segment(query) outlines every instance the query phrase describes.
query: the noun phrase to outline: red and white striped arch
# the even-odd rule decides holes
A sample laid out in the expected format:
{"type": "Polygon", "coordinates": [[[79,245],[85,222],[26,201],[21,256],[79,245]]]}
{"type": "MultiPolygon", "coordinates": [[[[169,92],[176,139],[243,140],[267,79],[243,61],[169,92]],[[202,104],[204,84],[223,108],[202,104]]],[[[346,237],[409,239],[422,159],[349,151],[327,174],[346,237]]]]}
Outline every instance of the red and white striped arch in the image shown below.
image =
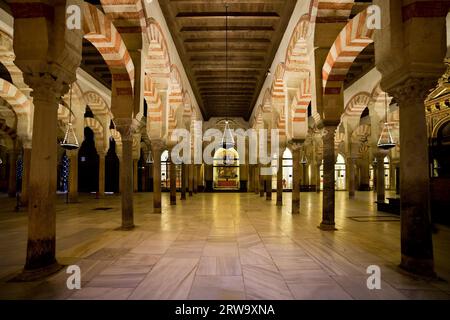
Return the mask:
{"type": "Polygon", "coordinates": [[[373,38],[374,30],[367,27],[367,18],[368,14],[367,10],[363,10],[348,23],[340,33],[331,48],[324,65],[322,71],[324,93],[327,95],[339,95],[341,92],[343,83],[350,68],[357,57],[367,46],[373,42],[373,38]]]}
{"type": "Polygon", "coordinates": [[[150,76],[151,75],[146,74],[144,80],[144,97],[147,103],[147,132],[150,138],[161,138],[162,132],[163,110],[163,105],[156,84],[150,76]]]}
{"type": "Polygon", "coordinates": [[[145,15],[141,0],[101,0],[102,7],[107,16],[113,21],[115,26],[120,33],[141,33],[145,31],[146,27],[145,15]]]}
{"type": "Polygon", "coordinates": [[[166,78],[169,76],[171,69],[171,64],[169,52],[166,40],[164,34],[159,25],[155,20],[151,18],[149,22],[147,30],[149,41],[148,55],[146,59],[145,66],[145,72],[151,75],[155,78],[166,78]]]}
{"type": "Polygon", "coordinates": [[[351,98],[347,104],[344,111],[344,114],[351,117],[360,117],[366,107],[367,107],[371,100],[371,96],[369,93],[365,92],[360,92],[351,98]]]}
{"type": "Polygon", "coordinates": [[[93,112],[94,114],[99,116],[104,115],[109,115],[111,118],[112,116],[110,109],[108,105],[102,97],[97,93],[93,91],[89,91],[85,93],[84,94],[84,98],[87,104],[93,112]]]}
{"type": "Polygon", "coordinates": [[[309,69],[309,58],[307,50],[307,37],[309,29],[309,16],[304,14],[300,19],[295,28],[293,32],[287,49],[286,54],[285,60],[286,68],[291,71],[301,71],[309,69]]]}
{"type": "Polygon", "coordinates": [[[94,132],[95,136],[95,141],[102,142],[104,138],[104,129],[100,122],[97,119],[93,118],[88,117],[84,118],[84,126],[87,127],[88,127],[94,132]]]}
{"type": "MultiPolygon", "coordinates": [[[[113,88],[115,96],[133,96],[134,78],[134,66],[128,51],[122,38],[110,19],[106,16],[94,6],[84,2],[83,9],[83,14],[84,20],[83,29],[85,34],[84,37],[94,45],[102,56],[109,68],[112,75],[113,83],[113,88]]],[[[132,108],[132,104],[128,107],[132,108]]]]}
{"type": "Polygon", "coordinates": [[[311,23],[327,23],[346,22],[351,13],[354,4],[354,0],[311,0],[310,4],[309,15],[311,23]]]}
{"type": "Polygon", "coordinates": [[[0,97],[10,104],[16,114],[24,114],[30,112],[30,108],[31,104],[29,99],[15,86],[9,82],[1,78],[0,79],[0,97]]]}

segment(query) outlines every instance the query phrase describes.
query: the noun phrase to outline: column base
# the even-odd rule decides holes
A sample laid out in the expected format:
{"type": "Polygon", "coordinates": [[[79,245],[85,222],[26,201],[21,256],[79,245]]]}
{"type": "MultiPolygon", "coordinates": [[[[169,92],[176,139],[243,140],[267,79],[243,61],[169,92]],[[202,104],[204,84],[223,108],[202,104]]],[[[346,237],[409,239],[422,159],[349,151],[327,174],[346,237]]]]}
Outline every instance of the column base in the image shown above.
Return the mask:
{"type": "Polygon", "coordinates": [[[123,226],[123,225],[120,227],[115,230],[125,231],[129,231],[134,229],[135,227],[134,223],[133,225],[123,226]]]}
{"type": "Polygon", "coordinates": [[[24,269],[21,273],[10,280],[12,282],[29,282],[43,279],[58,272],[66,266],[60,264],[57,262],[54,263],[48,266],[42,268],[29,270],[24,269]]]}
{"type": "Polygon", "coordinates": [[[419,259],[406,256],[402,254],[400,268],[412,274],[428,278],[438,278],[434,270],[434,263],[432,259],[419,259]]]}
{"type": "Polygon", "coordinates": [[[277,206],[283,206],[283,204],[282,200],[277,200],[276,205],[277,206]]]}
{"type": "Polygon", "coordinates": [[[335,224],[334,223],[330,224],[331,223],[326,223],[322,222],[318,227],[320,230],[325,231],[335,231],[339,230],[335,228],[335,224]]]}
{"type": "Polygon", "coordinates": [[[153,213],[159,213],[157,214],[161,213],[162,209],[161,211],[161,208],[153,208],[153,213]]]}
{"type": "Polygon", "coordinates": [[[170,205],[176,205],[176,200],[171,200],[170,203],[170,205]]]}
{"type": "Polygon", "coordinates": [[[272,201],[272,197],[270,196],[266,196],[266,200],[268,201],[272,201]]]}
{"type": "Polygon", "coordinates": [[[186,195],[182,195],[180,198],[180,200],[186,200],[186,195]]]}

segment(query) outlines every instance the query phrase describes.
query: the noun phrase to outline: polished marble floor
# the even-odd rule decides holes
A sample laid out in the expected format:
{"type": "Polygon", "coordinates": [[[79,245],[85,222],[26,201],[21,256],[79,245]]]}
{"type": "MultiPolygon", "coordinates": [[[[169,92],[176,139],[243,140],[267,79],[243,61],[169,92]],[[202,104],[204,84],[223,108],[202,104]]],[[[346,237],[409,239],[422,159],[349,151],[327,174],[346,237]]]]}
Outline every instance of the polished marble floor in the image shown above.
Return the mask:
{"type": "Polygon", "coordinates": [[[281,208],[275,207],[275,199],[271,202],[251,193],[231,193],[197,194],[185,201],[178,201],[178,206],[169,206],[169,194],[163,194],[163,215],[152,214],[152,194],[135,194],[135,220],[137,227],[132,231],[116,231],[120,223],[120,196],[111,196],[99,200],[90,195],[80,196],[80,203],[65,205],[63,197],[57,199],[57,259],[64,265],[77,264],[81,269],[82,289],[68,290],[66,284],[68,274],[64,270],[49,278],[38,282],[18,283],[8,281],[22,268],[25,257],[27,221],[25,210],[14,212],[14,199],[0,198],[0,299],[450,299],[450,228],[438,225],[434,238],[436,270],[442,279],[431,281],[415,278],[401,271],[397,266],[400,260],[400,224],[397,216],[376,212],[374,206],[375,194],[371,192],[358,192],[355,200],[348,200],[346,192],[338,192],[336,204],[336,232],[322,232],[317,227],[321,219],[321,195],[314,193],[301,193],[301,215],[290,216],[290,193],[284,193],[285,205],[281,208]],[[378,265],[381,269],[381,290],[368,290],[366,283],[368,275],[365,271],[369,265],[378,265]]]}

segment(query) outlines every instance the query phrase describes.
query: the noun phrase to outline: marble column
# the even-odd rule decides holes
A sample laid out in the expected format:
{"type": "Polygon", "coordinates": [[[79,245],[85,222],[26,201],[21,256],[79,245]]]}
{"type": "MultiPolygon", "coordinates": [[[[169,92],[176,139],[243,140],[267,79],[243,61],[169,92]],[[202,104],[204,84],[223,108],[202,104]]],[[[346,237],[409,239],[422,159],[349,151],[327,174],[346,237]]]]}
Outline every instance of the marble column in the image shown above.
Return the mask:
{"type": "Polygon", "coordinates": [[[272,199],[272,167],[271,169],[272,164],[271,162],[267,165],[266,169],[267,168],[269,172],[270,173],[263,178],[265,178],[266,194],[266,200],[271,201],[272,199]]]}
{"type": "Polygon", "coordinates": [[[293,141],[291,145],[293,164],[292,195],[291,214],[300,214],[300,188],[301,180],[300,163],[301,141],[297,142],[293,141]]]}
{"type": "Polygon", "coordinates": [[[337,125],[328,125],[324,127],[323,146],[323,189],[322,212],[322,221],[319,228],[326,231],[332,230],[336,230],[335,227],[335,164],[336,160],[335,153],[335,141],[334,141],[337,125]]]}
{"type": "Polygon", "coordinates": [[[99,196],[104,196],[105,194],[105,156],[106,156],[104,152],[99,152],[99,175],[98,180],[99,188],[99,196]]]}
{"type": "Polygon", "coordinates": [[[31,146],[31,142],[27,143],[29,144],[24,144],[23,149],[23,155],[22,157],[23,161],[22,182],[21,201],[21,205],[25,207],[27,207],[29,202],[29,180],[30,176],[31,156],[32,151],[31,146]]]}
{"type": "Polygon", "coordinates": [[[193,196],[194,184],[194,164],[189,164],[188,167],[188,182],[189,196],[193,196]]]}
{"type": "Polygon", "coordinates": [[[386,155],[386,152],[380,152],[376,154],[377,166],[377,180],[376,178],[377,185],[376,189],[377,193],[377,202],[385,202],[385,180],[384,163],[384,159],[386,155]]]}
{"type": "Polygon", "coordinates": [[[367,159],[362,159],[360,163],[360,184],[359,189],[362,191],[369,191],[370,189],[370,179],[369,160],[367,159]]]}
{"type": "Polygon", "coordinates": [[[164,147],[163,141],[157,140],[153,140],[151,143],[152,154],[154,159],[153,166],[153,213],[161,213],[161,154],[164,147]]]}
{"type": "Polygon", "coordinates": [[[266,188],[266,185],[265,180],[266,182],[265,176],[261,175],[261,169],[262,165],[260,163],[259,168],[259,187],[260,197],[264,197],[266,188]]]}
{"type": "Polygon", "coordinates": [[[193,191],[195,195],[198,191],[198,165],[193,164],[193,191]]]}
{"type": "Polygon", "coordinates": [[[176,165],[172,160],[170,156],[169,155],[169,159],[170,163],[169,165],[170,185],[170,204],[172,205],[176,205],[176,178],[177,180],[176,173],[176,165]]]}
{"type": "Polygon", "coordinates": [[[122,174],[121,172],[122,172],[123,161],[122,156],[122,149],[121,147],[120,153],[117,154],[118,158],[118,162],[119,164],[118,168],[119,174],[119,181],[118,179],[119,184],[118,193],[120,194],[122,191],[122,182],[121,178],[122,174]]]}
{"type": "Polygon", "coordinates": [[[259,194],[260,192],[260,183],[259,179],[260,179],[259,165],[254,165],[254,190],[255,194],[259,194]]]}
{"type": "Polygon", "coordinates": [[[434,267],[433,249],[430,217],[430,187],[427,128],[425,114],[424,101],[430,89],[434,87],[436,83],[431,79],[410,78],[401,85],[391,90],[394,97],[399,104],[400,108],[400,188],[401,210],[401,267],[406,270],[420,275],[435,276],[434,267]]]}
{"type": "Polygon", "coordinates": [[[138,159],[133,159],[133,192],[137,192],[138,190],[138,159]]]}
{"type": "Polygon", "coordinates": [[[17,187],[17,173],[16,175],[17,167],[17,151],[15,150],[11,150],[9,154],[9,161],[10,165],[9,169],[8,190],[8,196],[11,197],[16,197],[17,187]]]}
{"type": "Polygon", "coordinates": [[[348,195],[350,199],[354,198],[355,196],[356,182],[356,168],[355,170],[356,159],[349,157],[347,160],[349,173],[348,174],[348,195]]]}
{"type": "Polygon", "coordinates": [[[181,196],[180,200],[186,200],[186,189],[187,181],[186,177],[187,175],[186,164],[182,163],[181,166],[181,196]]]}
{"type": "Polygon", "coordinates": [[[122,147],[122,157],[120,174],[121,188],[122,186],[121,195],[122,223],[121,230],[130,230],[134,228],[134,218],[133,195],[133,160],[132,156],[133,152],[133,138],[134,128],[132,123],[132,119],[122,118],[115,118],[116,129],[121,133],[122,147]]]}
{"type": "Polygon", "coordinates": [[[248,192],[254,192],[254,170],[253,165],[250,165],[249,163],[248,168],[248,192]]]}
{"type": "Polygon", "coordinates": [[[281,153],[278,157],[277,162],[278,160],[277,180],[277,198],[276,205],[278,206],[282,206],[283,204],[283,159],[281,155],[281,153]]]}
{"type": "Polygon", "coordinates": [[[55,255],[56,239],[56,220],[55,203],[57,172],[57,146],[56,142],[57,134],[57,112],[60,98],[63,94],[63,85],[59,83],[48,73],[31,76],[27,82],[33,90],[32,94],[34,107],[33,131],[29,183],[29,190],[28,237],[26,263],[22,277],[26,279],[37,277],[57,271],[62,267],[57,263],[55,255]]]}
{"type": "Polygon", "coordinates": [[[72,151],[67,151],[67,155],[69,159],[69,171],[68,192],[68,197],[69,203],[77,203],[78,201],[78,150],[70,150],[72,151]]]}
{"type": "Polygon", "coordinates": [[[316,193],[320,193],[321,191],[321,167],[321,161],[317,161],[316,172],[316,193]]]}

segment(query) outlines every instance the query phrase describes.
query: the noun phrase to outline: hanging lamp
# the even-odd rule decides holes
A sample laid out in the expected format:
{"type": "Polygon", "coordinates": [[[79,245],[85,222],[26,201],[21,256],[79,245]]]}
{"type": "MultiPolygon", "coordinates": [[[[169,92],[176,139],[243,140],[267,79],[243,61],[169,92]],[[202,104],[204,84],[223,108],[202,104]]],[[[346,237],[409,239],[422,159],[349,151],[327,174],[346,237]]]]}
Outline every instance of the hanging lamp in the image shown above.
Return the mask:
{"type": "Polygon", "coordinates": [[[379,139],[377,144],[378,148],[385,150],[389,150],[395,147],[396,145],[392,136],[389,123],[388,122],[388,115],[387,98],[387,93],[385,93],[385,122],[379,139]]]}
{"type": "Polygon", "coordinates": [[[154,161],[153,160],[152,154],[150,150],[148,153],[148,155],[146,161],[147,164],[153,164],[154,161]]]}
{"type": "Polygon", "coordinates": [[[67,127],[67,128],[64,139],[60,145],[61,145],[61,147],[67,150],[72,150],[77,149],[79,148],[79,144],[71,121],[72,119],[72,84],[70,85],[69,106],[69,121],[67,127]]]}
{"type": "Polygon", "coordinates": [[[1,158],[0,157],[0,166],[3,162],[1,158]]]}
{"type": "Polygon", "coordinates": [[[303,149],[302,156],[300,162],[302,164],[307,164],[307,160],[306,155],[304,150],[303,149]]]}
{"type": "MultiPolygon", "coordinates": [[[[225,50],[226,62],[225,60],[226,66],[226,93],[225,97],[226,101],[226,111],[228,117],[228,95],[229,94],[228,87],[228,4],[225,4],[226,14],[225,18],[226,22],[225,31],[225,42],[226,46],[225,50]]],[[[229,125],[229,121],[227,116],[225,121],[224,134],[223,132],[222,141],[222,147],[226,150],[234,147],[235,145],[234,137],[229,125]]]]}

